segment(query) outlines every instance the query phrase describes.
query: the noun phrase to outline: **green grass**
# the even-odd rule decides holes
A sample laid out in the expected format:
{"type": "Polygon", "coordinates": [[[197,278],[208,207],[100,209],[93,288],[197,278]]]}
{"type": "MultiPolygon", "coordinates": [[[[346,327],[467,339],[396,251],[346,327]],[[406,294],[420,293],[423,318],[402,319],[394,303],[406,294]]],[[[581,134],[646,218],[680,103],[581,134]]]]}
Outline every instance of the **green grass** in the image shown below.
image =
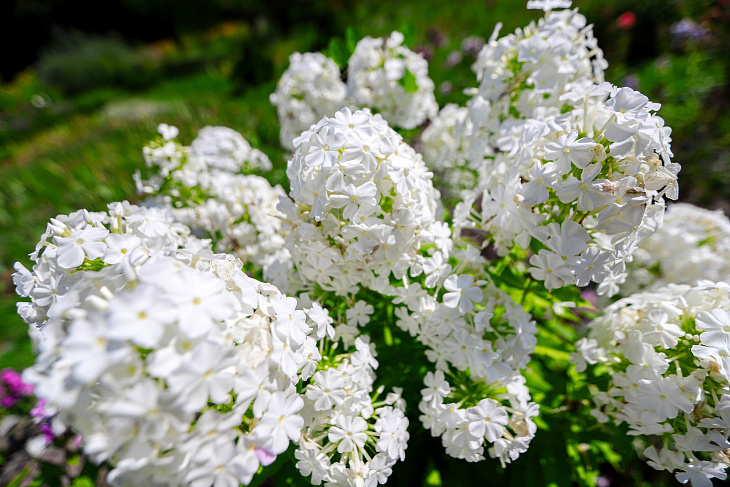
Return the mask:
{"type": "Polygon", "coordinates": [[[233,96],[233,84],[219,73],[213,72],[167,81],[148,91],[119,99],[89,113],[81,113],[65,119],[53,126],[11,144],[7,148],[11,155],[0,162],[0,223],[0,274],[3,284],[0,292],[0,366],[22,368],[33,363],[26,333],[27,327],[15,311],[16,297],[10,276],[14,262],[19,261],[30,268],[31,263],[27,256],[34,248],[50,217],[84,208],[94,211],[104,210],[109,202],[136,198],[132,173],[144,167],[141,149],[156,133],[156,126],[163,121],[181,128],[180,140],[188,145],[197,131],[205,125],[223,125],[237,128],[253,145],[262,147],[279,167],[271,174],[272,182],[284,182],[284,151],[278,148],[278,129],[274,108],[268,103],[268,95],[273,89],[273,84],[252,88],[239,97],[233,96]]]}

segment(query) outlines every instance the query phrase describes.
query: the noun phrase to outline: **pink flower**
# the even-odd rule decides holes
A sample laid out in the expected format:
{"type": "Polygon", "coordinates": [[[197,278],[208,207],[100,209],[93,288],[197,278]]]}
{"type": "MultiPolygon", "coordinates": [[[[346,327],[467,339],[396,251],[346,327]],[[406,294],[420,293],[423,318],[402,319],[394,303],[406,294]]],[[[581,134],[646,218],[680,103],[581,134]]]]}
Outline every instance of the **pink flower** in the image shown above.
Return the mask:
{"type": "Polygon", "coordinates": [[[30,413],[31,417],[36,418],[43,418],[46,416],[45,411],[46,399],[39,399],[31,410],[30,413]]]}
{"type": "Polygon", "coordinates": [[[277,456],[268,450],[258,447],[254,447],[254,452],[263,466],[268,466],[276,460],[277,456]]]}
{"type": "Polygon", "coordinates": [[[626,30],[631,29],[635,24],[637,20],[637,16],[631,11],[627,11],[620,15],[616,20],[616,24],[619,29],[626,30]]]}

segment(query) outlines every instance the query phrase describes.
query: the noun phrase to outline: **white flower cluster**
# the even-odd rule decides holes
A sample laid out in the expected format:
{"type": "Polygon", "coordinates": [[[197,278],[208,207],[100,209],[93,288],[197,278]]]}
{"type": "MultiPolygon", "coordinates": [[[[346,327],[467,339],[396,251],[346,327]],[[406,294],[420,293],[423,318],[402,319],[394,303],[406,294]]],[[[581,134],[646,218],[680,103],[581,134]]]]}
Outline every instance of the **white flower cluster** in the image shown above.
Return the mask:
{"type": "Polygon", "coordinates": [[[294,52],[289,59],[290,64],[278,82],[276,92],[270,95],[270,101],[277,109],[278,120],[281,128],[280,139],[282,146],[290,150],[294,150],[293,139],[325,116],[330,116],[346,105],[347,87],[340,77],[340,70],[333,60],[320,53],[302,53],[294,52]]]}
{"type": "Polygon", "coordinates": [[[206,126],[199,131],[197,136],[193,141],[189,150],[189,157],[201,160],[208,168],[221,170],[231,173],[255,171],[268,171],[272,169],[272,165],[268,157],[260,150],[252,148],[242,135],[234,130],[227,127],[220,127],[206,126]]]}
{"type": "Polygon", "coordinates": [[[435,99],[433,82],[428,76],[428,64],[426,60],[403,45],[404,37],[400,32],[394,32],[387,38],[376,38],[366,37],[359,41],[348,63],[348,76],[347,81],[348,95],[356,105],[376,109],[391,125],[409,129],[417,127],[427,119],[436,115],[439,109],[435,99]]]}
{"type": "Polygon", "coordinates": [[[404,414],[405,404],[397,391],[387,395],[384,401],[376,401],[377,395],[371,396],[373,392],[374,370],[379,365],[374,356],[374,347],[366,340],[368,336],[360,336],[355,341],[356,352],[330,357],[330,365],[317,371],[307,385],[305,405],[301,413],[305,418],[304,429],[295,456],[298,460],[297,467],[304,476],[311,476],[311,484],[318,485],[324,481],[326,486],[348,486],[385,484],[397,459],[404,460],[409,435],[407,431],[408,421],[404,414]]]}
{"type": "MultiPolygon", "coordinates": [[[[502,24],[498,23],[492,35],[481,51],[473,67],[480,85],[472,91],[473,97],[456,120],[451,121],[455,110],[446,108],[433,120],[433,124],[459,127],[451,141],[424,135],[424,155],[431,153],[430,147],[440,147],[438,154],[450,162],[439,161],[428,156],[425,160],[430,165],[461,165],[487,176],[494,167],[500,168],[499,161],[482,169],[485,157],[493,157],[497,151],[504,151],[503,146],[509,136],[515,137],[516,130],[510,130],[516,119],[532,118],[543,121],[560,114],[565,102],[562,95],[576,88],[603,81],[603,71],[607,65],[593,35],[591,26],[586,26],[586,18],[575,11],[550,11],[537,23],[532,23],[510,35],[497,39],[502,24]],[[495,143],[500,136],[505,138],[502,144],[495,143]]],[[[571,5],[568,1],[554,7],[561,8],[571,5]]]]}
{"type": "MultiPolygon", "coordinates": [[[[295,386],[314,372],[320,358],[316,341],[323,338],[329,324],[321,309],[297,310],[297,299],[282,295],[274,286],[253,280],[243,273],[241,261],[230,255],[216,254],[200,246],[187,248],[158,236],[155,240],[136,235],[144,225],[139,223],[144,212],[122,203],[110,205],[110,229],[101,226],[102,215],[80,212],[67,219],[64,231],[55,219],[51,229],[59,235],[40,243],[47,247],[34,271],[52,259],[74,277],[58,295],[44,322],[40,323],[39,357],[24,376],[56,415],[53,421],[81,433],[84,451],[96,462],[109,461],[114,467],[107,480],[116,485],[145,485],[236,486],[249,483],[261,465],[267,465],[288,448],[290,440],[298,441],[304,421],[299,413],[304,404],[295,386]],[[78,231],[67,226],[75,218],[97,219],[78,231]],[[99,254],[102,262],[92,269],[88,262],[99,254]]],[[[20,294],[27,294],[28,278],[22,270],[16,277],[20,294]]],[[[163,235],[173,231],[158,224],[156,230],[163,235]]]]}
{"type": "Polygon", "coordinates": [[[139,181],[142,191],[172,204],[177,218],[198,233],[202,232],[213,239],[216,251],[232,253],[245,263],[266,271],[273,266],[285,265],[289,259],[284,248],[283,226],[276,208],[279,196],[285,193],[279,186],[273,187],[261,176],[240,174],[244,171],[271,169],[271,163],[265,154],[251,147],[240,134],[226,127],[204,127],[190,147],[184,147],[173,141],[178,129],[162,124],[159,129],[163,137],[144,148],[146,162],[157,172],[148,181],[139,181]]]}
{"type": "MultiPolygon", "coordinates": [[[[417,291],[400,288],[407,308],[398,308],[399,325],[428,347],[426,355],[436,366],[436,373],[427,373],[419,409],[422,413],[421,420],[434,436],[441,436],[447,454],[475,462],[483,459],[485,439],[491,444],[489,455],[507,464],[526,451],[537,429],[531,418],[537,416],[539,407],[530,401],[530,395],[521,372],[526,366],[537,342],[537,327],[535,321],[508,295],[486,280],[475,280],[475,272],[451,273],[451,266],[445,262],[440,251],[424,262],[425,286],[436,287],[431,297],[417,284],[411,284],[417,291]],[[445,373],[457,382],[452,386],[445,379],[445,373]],[[445,291],[438,299],[442,285],[445,291]]],[[[475,268],[485,265],[474,248],[466,247],[461,272],[468,269],[463,263],[472,262],[475,268]]]]}
{"type": "Polygon", "coordinates": [[[477,171],[481,164],[472,165],[470,144],[472,140],[473,126],[469,114],[469,110],[452,103],[445,106],[430,122],[421,135],[424,162],[446,180],[446,184],[451,187],[471,189],[477,185],[477,171]]]}
{"type": "Polygon", "coordinates": [[[213,238],[216,250],[231,253],[243,261],[267,272],[269,268],[289,259],[284,248],[283,222],[279,219],[280,214],[276,208],[279,196],[285,194],[280,186],[272,187],[266,179],[253,175],[236,175],[215,178],[205,189],[209,197],[203,204],[174,210],[178,219],[195,230],[202,229],[213,238]]]}
{"type": "Polygon", "coordinates": [[[562,95],[578,86],[603,81],[603,70],[608,66],[593,34],[592,26],[587,26],[586,18],[575,10],[552,10],[536,23],[532,22],[524,28],[519,28],[512,34],[496,39],[502,24],[500,22],[491,37],[482,49],[473,67],[480,84],[471,107],[480,112],[474,104],[481,100],[491,103],[493,109],[507,114],[511,104],[523,115],[539,118],[552,109],[560,109],[562,95]]]}
{"type": "MultiPolygon", "coordinates": [[[[464,389],[476,387],[483,389],[493,387],[498,389],[500,385],[470,382],[456,389],[449,384],[441,370],[434,372],[428,372],[424,381],[425,387],[422,391],[422,400],[418,407],[423,414],[419,416],[425,427],[429,428],[433,436],[441,436],[447,454],[472,462],[483,460],[485,439],[490,444],[489,455],[500,460],[503,466],[518,458],[520,454],[526,452],[532,439],[536,435],[537,427],[532,419],[538,415],[539,405],[530,401],[523,381],[517,381],[507,385],[507,393],[492,393],[496,399],[485,397],[470,407],[463,407],[465,401],[453,402],[464,389]],[[445,398],[451,398],[452,402],[444,403],[445,398]],[[505,404],[505,399],[510,403],[511,407],[505,404]]],[[[481,392],[485,396],[490,392],[481,392]]]]}
{"type": "Polygon", "coordinates": [[[627,265],[627,279],[620,284],[620,293],[625,297],[646,288],[656,289],[670,283],[679,284],[694,284],[702,280],[721,281],[730,282],[730,220],[720,211],[711,211],[688,204],[677,203],[668,206],[664,216],[663,225],[652,235],[641,243],[633,255],[633,261],[627,265]]]}
{"type": "Polygon", "coordinates": [[[74,294],[69,296],[69,290],[84,275],[77,270],[98,270],[118,263],[136,251],[156,252],[184,247],[194,252],[210,247],[210,242],[193,237],[189,228],[175,220],[172,208],[149,208],[132,205],[126,202],[110,204],[108,212],[91,212],[80,210],[68,215],[59,215],[51,220],[30,258],[35,263],[31,272],[20,263],[15,264],[16,272],[13,277],[18,294],[31,298],[31,302],[18,303],[18,311],[26,322],[33,325],[40,325],[51,317],[57,316],[68,308],[76,305],[74,294]]]}
{"type": "MultiPolygon", "coordinates": [[[[266,155],[257,149],[252,148],[242,135],[228,127],[203,127],[189,147],[182,146],[175,139],[180,132],[177,128],[163,123],[157,127],[161,137],[144,147],[143,152],[146,164],[155,170],[156,174],[147,181],[138,183],[146,194],[158,191],[164,184],[166,178],[170,177],[175,184],[191,188],[221,174],[233,174],[258,170],[267,171],[273,167],[266,155]]],[[[170,196],[184,198],[187,194],[181,193],[170,196]]]]}
{"type": "Polygon", "coordinates": [[[573,284],[585,287],[590,281],[600,284],[599,293],[612,295],[618,290],[616,282],[624,278],[625,265],[638,244],[659,226],[664,209],[664,196],[677,199],[679,165],[670,161],[670,130],[654,112],[660,106],[634,90],[596,82],[601,79],[602,59],[583,17],[573,11],[549,11],[541,21],[500,40],[490,39],[475,67],[482,83],[468,106],[473,130],[471,165],[478,165],[481,176],[478,193],[466,199],[456,211],[455,227],[475,227],[484,230],[500,255],[505,255],[516,245],[524,249],[531,247],[537,254],[530,259],[532,276],[551,289],[573,284]]]}
{"type": "Polygon", "coordinates": [[[370,286],[378,277],[386,282],[391,273],[401,279],[412,266],[421,243],[433,239],[429,229],[434,225],[438,194],[431,183],[431,176],[417,153],[379,116],[364,110],[353,112],[345,108],[330,118],[326,117],[295,140],[296,151],[288,164],[287,172],[290,182],[290,199],[282,198],[279,207],[290,226],[286,245],[298,270],[305,278],[327,290],[343,294],[356,292],[359,286],[370,286]]]}
{"type": "Polygon", "coordinates": [[[576,370],[584,370],[587,364],[604,364],[612,374],[608,389],[593,394],[597,408],[591,413],[601,422],[627,423],[630,435],[656,436],[661,439],[661,448],[650,446],[643,452],[648,462],[655,469],[676,472],[676,478],[682,483],[692,482],[693,487],[711,486],[710,478],[726,479],[725,469],[730,465],[728,436],[730,432],[730,298],[730,284],[705,281],[696,286],[674,285],[622,299],[605,309],[605,314],[591,323],[589,337],[576,343],[579,353],[573,355],[572,360],[577,363],[576,370]]]}
{"type": "Polygon", "coordinates": [[[368,107],[380,113],[390,125],[410,129],[416,128],[439,111],[435,98],[433,81],[428,77],[428,64],[426,60],[403,45],[404,35],[394,31],[388,38],[376,38],[366,37],[359,41],[348,63],[346,85],[340,78],[340,71],[334,61],[319,53],[292,54],[289,66],[278,82],[276,92],[270,96],[271,103],[277,107],[277,114],[281,128],[280,137],[283,147],[295,150],[294,138],[325,116],[331,116],[343,107],[368,107]]]}

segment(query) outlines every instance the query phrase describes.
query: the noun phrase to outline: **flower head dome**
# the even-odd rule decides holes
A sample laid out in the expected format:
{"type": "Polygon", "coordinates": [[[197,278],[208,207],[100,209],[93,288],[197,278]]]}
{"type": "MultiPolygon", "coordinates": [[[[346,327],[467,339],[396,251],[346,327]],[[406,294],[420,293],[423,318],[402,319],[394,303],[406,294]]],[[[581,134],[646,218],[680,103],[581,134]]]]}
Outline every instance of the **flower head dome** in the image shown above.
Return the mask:
{"type": "Polygon", "coordinates": [[[276,90],[270,97],[271,103],[277,107],[277,114],[281,126],[280,139],[283,146],[290,150],[294,149],[293,139],[324,116],[331,115],[344,106],[347,92],[346,85],[340,78],[340,70],[333,60],[320,53],[302,53],[295,52],[289,57],[290,64],[278,82],[276,90]]]}
{"type": "Polygon", "coordinates": [[[345,108],[330,118],[326,117],[295,140],[296,150],[288,165],[287,173],[291,183],[290,200],[282,199],[278,209],[285,213],[292,229],[287,238],[287,248],[291,252],[297,267],[304,277],[326,289],[344,293],[356,289],[356,283],[368,284],[376,275],[387,278],[391,272],[399,279],[407,272],[418,249],[427,236],[426,230],[435,222],[438,193],[433,187],[431,177],[420,156],[379,116],[364,110],[353,112],[345,108]]]}
{"type": "Polygon", "coordinates": [[[231,128],[220,126],[206,126],[198,132],[197,138],[193,140],[190,149],[191,154],[195,157],[203,159],[209,168],[224,170],[232,173],[255,170],[267,171],[272,168],[271,161],[264,153],[252,147],[241,134],[231,128]]]}
{"type": "Polygon", "coordinates": [[[436,115],[438,108],[434,94],[434,83],[428,76],[428,64],[426,60],[403,45],[404,37],[400,32],[394,32],[387,38],[372,38],[368,36],[359,41],[353,54],[349,60],[347,85],[348,95],[357,105],[371,107],[378,110],[390,124],[407,129],[415,128],[427,119],[436,115]]]}
{"type": "Polygon", "coordinates": [[[601,423],[627,424],[630,436],[636,436],[650,444],[643,452],[648,464],[655,469],[673,472],[678,481],[686,484],[690,477],[693,485],[710,485],[713,477],[725,479],[728,465],[723,451],[730,446],[727,441],[730,371],[728,331],[730,327],[730,286],[723,282],[703,281],[694,286],[674,284],[651,292],[642,292],[619,300],[606,308],[604,314],[589,324],[589,335],[576,343],[577,351],[570,357],[580,372],[589,365],[598,364],[592,371],[599,379],[591,382],[602,384],[591,400],[596,407],[590,412],[601,423]]]}
{"type": "Polygon", "coordinates": [[[140,217],[155,216],[124,203],[112,205],[110,216],[85,212],[54,220],[43,241],[56,246],[41,254],[32,274],[18,265],[17,292],[34,300],[26,305],[37,312],[24,314],[34,333],[39,356],[24,376],[53,413],[57,427],[71,427],[83,437],[82,449],[95,462],[108,461],[114,468],[106,479],[113,485],[247,485],[261,465],[285,451],[291,440],[298,441],[304,420],[299,413],[304,404],[295,386],[313,374],[320,357],[315,344],[327,331],[326,313],[319,306],[313,316],[294,298],[282,295],[276,287],[251,279],[241,270],[243,263],[231,255],[213,253],[194,239],[186,240],[192,245],[181,247],[178,230],[170,236],[170,225],[158,220],[140,222],[140,217]],[[55,287],[55,302],[42,301],[44,283],[32,277],[50,273],[53,283],[66,278],[64,285],[55,287]],[[154,239],[144,233],[149,228],[158,228],[154,239]]]}

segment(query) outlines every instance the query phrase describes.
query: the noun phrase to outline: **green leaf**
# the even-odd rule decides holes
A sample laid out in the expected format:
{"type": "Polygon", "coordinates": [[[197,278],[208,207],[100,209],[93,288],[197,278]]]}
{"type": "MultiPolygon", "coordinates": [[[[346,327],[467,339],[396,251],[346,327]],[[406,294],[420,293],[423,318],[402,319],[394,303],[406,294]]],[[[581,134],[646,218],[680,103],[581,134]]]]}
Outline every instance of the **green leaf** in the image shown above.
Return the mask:
{"type": "Polygon", "coordinates": [[[540,250],[546,248],[544,244],[537,239],[536,238],[532,238],[529,245],[530,250],[535,254],[538,254],[540,250]]]}
{"type": "Polygon", "coordinates": [[[564,351],[555,349],[540,345],[536,345],[533,355],[544,356],[555,359],[561,361],[568,362],[570,357],[569,353],[564,351]]]}
{"type": "Polygon", "coordinates": [[[347,48],[342,38],[334,37],[329,40],[328,46],[324,53],[327,57],[332,59],[338,66],[341,70],[347,67],[349,56],[347,48]]]}
{"type": "Polygon", "coordinates": [[[400,84],[407,93],[414,93],[418,91],[418,85],[415,77],[406,67],[405,73],[403,77],[399,82],[400,84]]]}
{"type": "Polygon", "coordinates": [[[404,38],[403,45],[407,47],[412,50],[414,49],[416,39],[417,35],[417,30],[415,25],[411,22],[403,22],[397,30],[403,34],[404,38]]]}
{"type": "Polygon", "coordinates": [[[515,288],[520,289],[524,289],[526,285],[522,274],[513,267],[508,264],[502,271],[500,275],[500,281],[509,286],[515,288]]]}
{"type": "Polygon", "coordinates": [[[557,336],[561,338],[564,342],[568,343],[571,348],[573,348],[572,344],[577,340],[577,333],[574,327],[570,325],[567,325],[558,320],[549,320],[546,324],[547,328],[551,331],[557,336]]]}
{"type": "Polygon", "coordinates": [[[610,443],[603,441],[594,441],[593,444],[603,455],[603,456],[617,471],[621,472],[623,471],[622,462],[622,455],[613,449],[610,443]]]}
{"type": "Polygon", "coordinates": [[[49,487],[61,487],[61,480],[65,473],[64,469],[57,465],[45,462],[42,462],[40,472],[41,470],[41,476],[49,487]]]}
{"type": "Polygon", "coordinates": [[[7,487],[18,487],[25,484],[26,481],[32,470],[30,466],[24,468],[22,472],[17,476],[11,480],[7,487]]]}
{"type": "Polygon", "coordinates": [[[428,475],[425,482],[426,486],[439,487],[443,485],[440,473],[436,468],[433,468],[428,475]]]}
{"type": "Polygon", "coordinates": [[[356,30],[351,27],[348,27],[345,33],[345,46],[347,50],[348,59],[354,52],[358,41],[363,37],[358,34],[356,30]]]}
{"type": "Polygon", "coordinates": [[[72,483],[72,487],[94,487],[94,481],[90,478],[85,476],[81,476],[74,479],[72,483]]]}
{"type": "Polygon", "coordinates": [[[110,265],[104,262],[99,258],[92,260],[85,258],[84,262],[79,266],[77,270],[71,272],[82,271],[98,271],[110,265]]]}

